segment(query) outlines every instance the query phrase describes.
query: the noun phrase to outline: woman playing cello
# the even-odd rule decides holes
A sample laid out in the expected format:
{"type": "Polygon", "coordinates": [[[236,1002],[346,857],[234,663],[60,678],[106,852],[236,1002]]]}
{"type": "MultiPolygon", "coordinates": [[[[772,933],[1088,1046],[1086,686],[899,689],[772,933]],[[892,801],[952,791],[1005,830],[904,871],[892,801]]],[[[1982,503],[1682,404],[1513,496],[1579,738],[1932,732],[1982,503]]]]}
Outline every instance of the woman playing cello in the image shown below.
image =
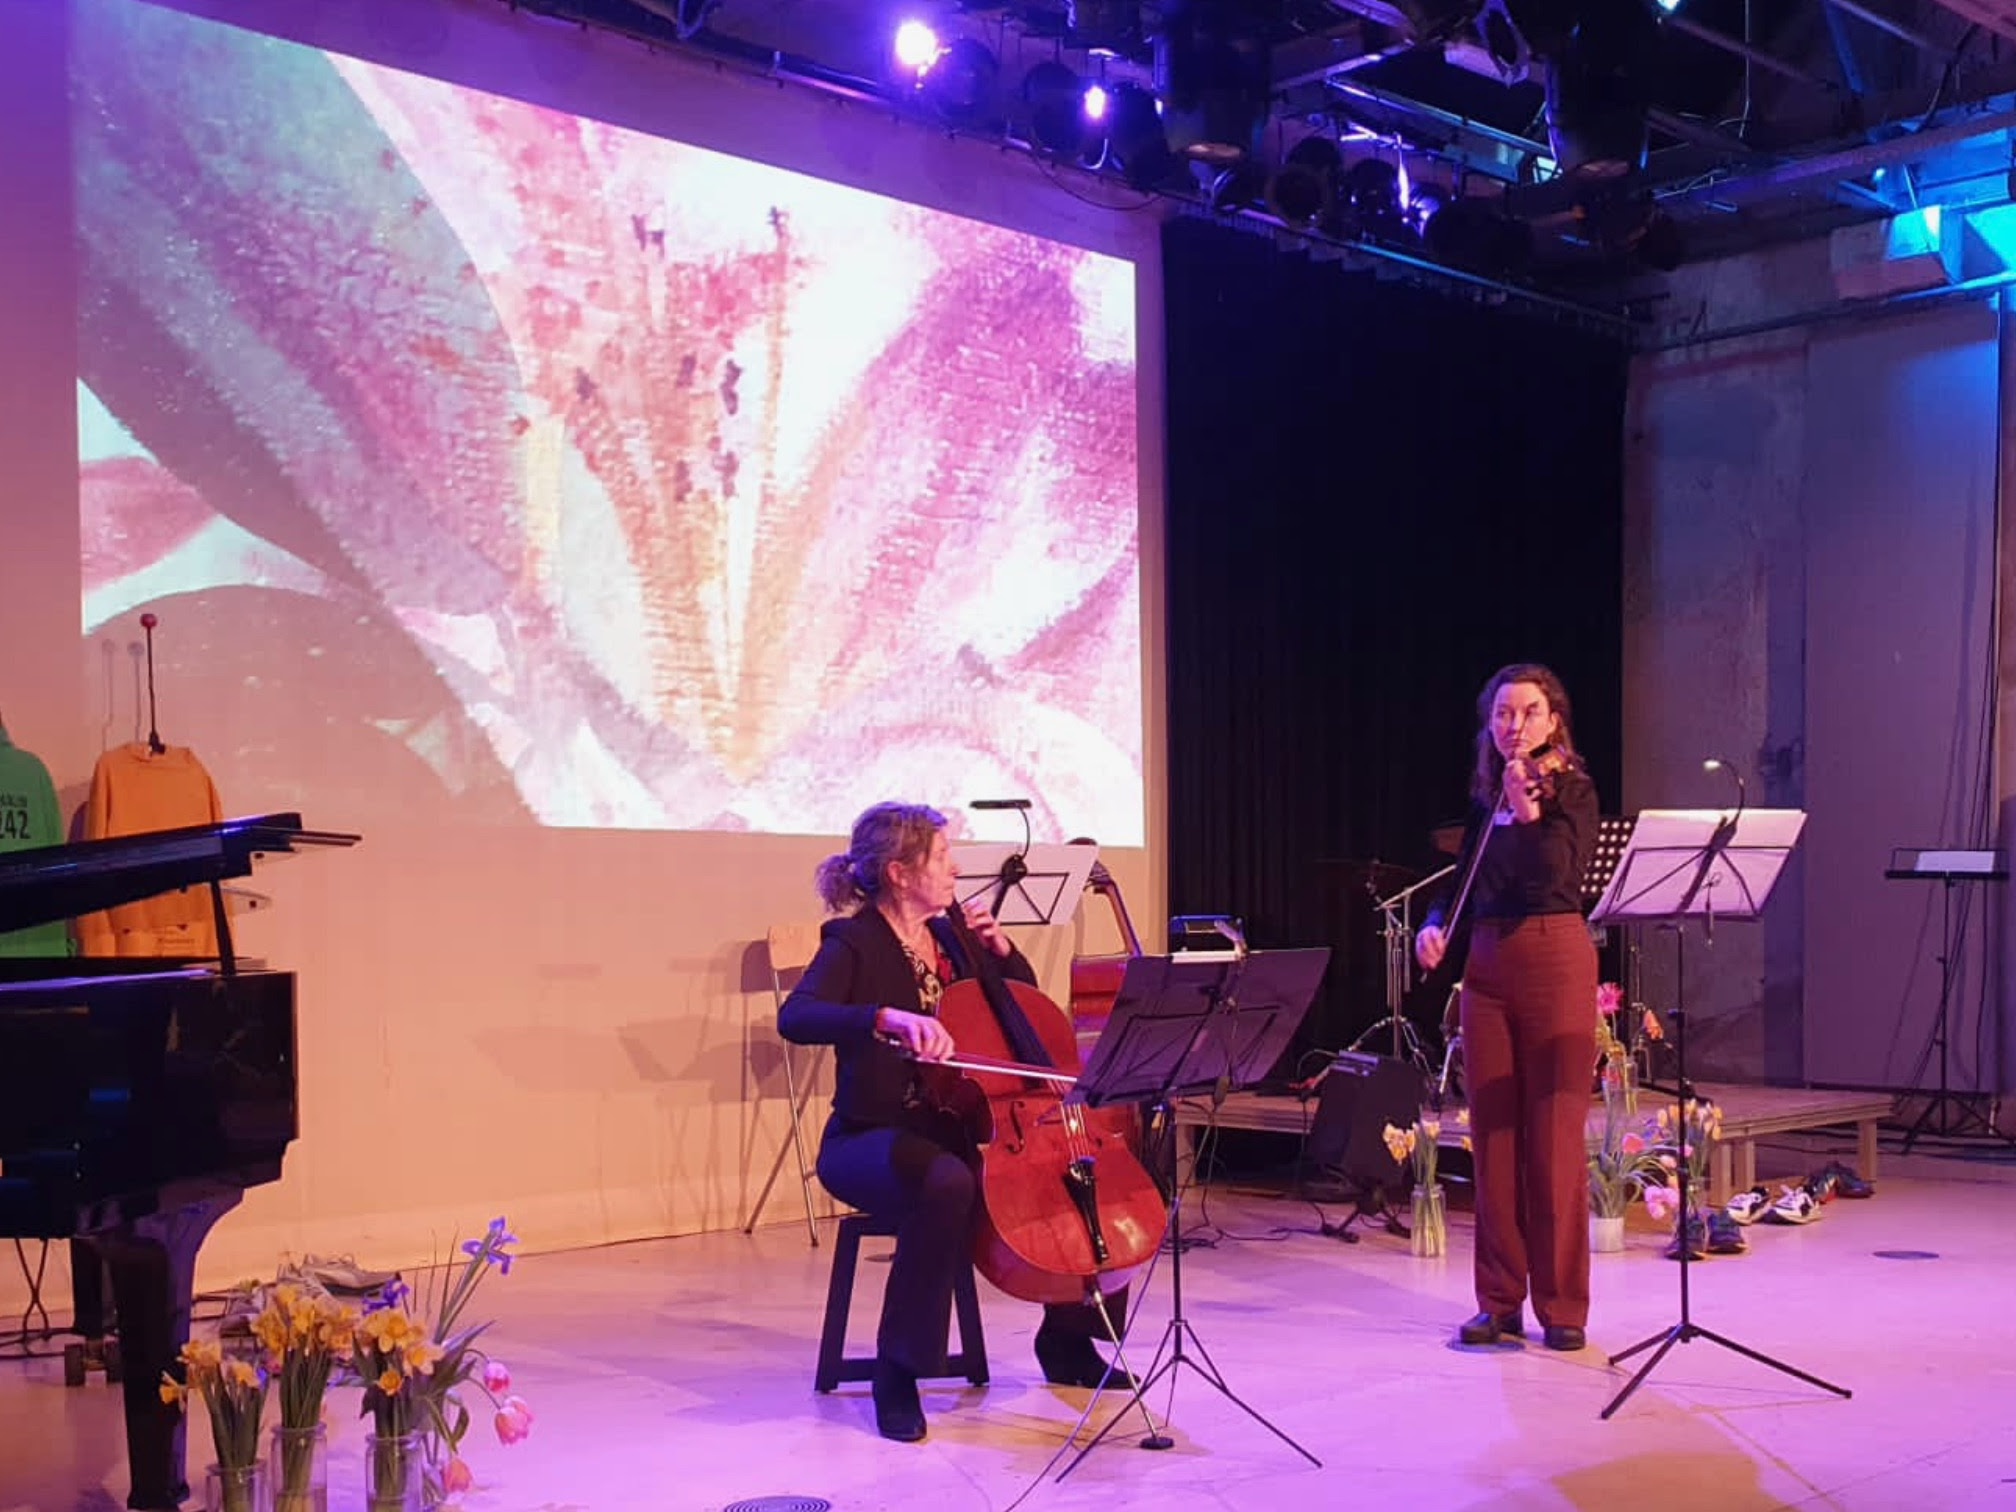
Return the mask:
{"type": "MultiPolygon", "coordinates": [[[[824,924],[819,950],[779,1013],[779,1032],[795,1044],[832,1044],[837,1057],[834,1104],[816,1163],[822,1184],[841,1201],[896,1222],[896,1240],[879,1323],[873,1393],[878,1430],[891,1440],[918,1441],[926,1434],[916,1381],[943,1368],[955,1273],[970,1253],[977,1207],[972,1151],[947,1144],[941,1121],[919,1116],[928,1065],[953,1055],[954,1045],[936,1010],[947,985],[981,969],[973,949],[989,951],[1001,976],[1033,985],[1034,971],[983,905],[965,906],[963,935],[946,917],[956,882],[942,814],[926,806],[889,802],[870,807],[855,821],[848,851],[828,857],[815,874],[818,892],[837,917],[824,924]]],[[[1085,1303],[1048,1305],[1034,1347],[1046,1380],[1063,1386],[1131,1385],[1108,1366],[1092,1342],[1107,1334],[1098,1309],[1085,1303]]],[[[1124,1297],[1108,1294],[1108,1317],[1124,1318],[1124,1297]]]]}

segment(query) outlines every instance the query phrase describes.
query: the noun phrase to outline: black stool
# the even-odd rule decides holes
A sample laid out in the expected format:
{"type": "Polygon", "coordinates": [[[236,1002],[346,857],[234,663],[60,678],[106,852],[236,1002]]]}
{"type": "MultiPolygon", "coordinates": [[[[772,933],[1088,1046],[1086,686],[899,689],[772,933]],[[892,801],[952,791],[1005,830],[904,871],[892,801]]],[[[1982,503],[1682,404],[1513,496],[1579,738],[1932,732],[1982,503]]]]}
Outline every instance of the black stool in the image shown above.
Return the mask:
{"type": "MultiPolygon", "coordinates": [[[[895,1222],[864,1213],[849,1213],[839,1219],[815,1378],[815,1391],[830,1392],[840,1383],[871,1380],[874,1358],[845,1355],[847,1326],[861,1238],[895,1236],[895,1222]]],[[[954,1277],[954,1303],[962,1349],[948,1358],[943,1377],[964,1376],[973,1386],[985,1386],[990,1378],[972,1264],[962,1261],[954,1277]]]]}

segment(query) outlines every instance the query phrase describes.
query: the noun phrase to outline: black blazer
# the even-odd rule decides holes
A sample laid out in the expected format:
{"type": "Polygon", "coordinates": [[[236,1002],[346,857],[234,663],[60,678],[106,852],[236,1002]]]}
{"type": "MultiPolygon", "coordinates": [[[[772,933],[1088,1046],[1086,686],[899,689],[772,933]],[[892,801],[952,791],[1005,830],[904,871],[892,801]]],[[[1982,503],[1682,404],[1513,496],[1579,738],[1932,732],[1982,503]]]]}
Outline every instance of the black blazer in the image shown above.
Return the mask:
{"type": "MultiPolygon", "coordinates": [[[[878,909],[868,906],[822,925],[820,945],[802,978],[779,1010],[778,1027],[783,1038],[798,1044],[831,1044],[836,1053],[835,1118],[856,1127],[901,1124],[917,1065],[874,1035],[875,1012],[883,1005],[914,1013],[922,1010],[914,972],[892,927],[878,909]]],[[[929,925],[957,980],[972,975],[972,963],[947,921],[933,918],[929,925]]],[[[1003,975],[1035,985],[1035,973],[1018,948],[998,963],[1003,975]]]]}

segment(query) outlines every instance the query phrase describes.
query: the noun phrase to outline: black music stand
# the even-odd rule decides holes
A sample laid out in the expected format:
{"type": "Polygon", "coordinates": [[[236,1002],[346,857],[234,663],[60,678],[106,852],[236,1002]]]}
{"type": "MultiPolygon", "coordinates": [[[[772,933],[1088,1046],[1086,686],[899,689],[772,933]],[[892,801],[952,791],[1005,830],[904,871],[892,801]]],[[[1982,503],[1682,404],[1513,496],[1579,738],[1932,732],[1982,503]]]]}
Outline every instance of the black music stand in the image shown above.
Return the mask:
{"type": "Polygon", "coordinates": [[[1923,1133],[1945,1138],[1968,1134],[1968,1121],[1979,1125],[1979,1132],[1996,1139],[2006,1138],[1971,1101],[1980,1094],[1952,1093],[1949,1082],[1949,1020],[1958,944],[1952,933],[1952,897],[1955,886],[1963,882],[2007,881],[2010,874],[2000,853],[1991,850],[1895,848],[1884,878],[1892,880],[1933,880],[1941,882],[1940,989],[1932,1037],[1938,1053],[1938,1088],[1905,1135],[1902,1150],[1906,1154],[1923,1133]],[[1956,1124],[1946,1116],[1951,1106],[1957,1106],[1962,1120],[1956,1124]]]}
{"type": "MultiPolygon", "coordinates": [[[[1182,1097],[1212,1095],[1215,1099],[1261,1080],[1282,1054],[1309,1007],[1329,958],[1328,947],[1248,953],[1241,944],[1232,950],[1130,958],[1107,1025],[1079,1077],[1076,1091],[1092,1107],[1124,1102],[1150,1105],[1166,1127],[1174,1128],[1173,1102],[1182,1097]]],[[[1166,1237],[1172,1268],[1172,1314],[1149,1370],[1131,1394],[1151,1428],[1138,1446],[1147,1449],[1170,1449],[1175,1441],[1156,1428],[1142,1398],[1158,1380],[1169,1375],[1172,1407],[1175,1371],[1187,1365],[1230,1401],[1315,1466],[1322,1462],[1231,1391],[1182,1309],[1181,1186],[1172,1191],[1166,1237]]],[[[1063,1480],[1126,1415],[1125,1408],[1106,1423],[1058,1475],[1063,1480]]]]}
{"type": "Polygon", "coordinates": [[[955,901],[963,905],[983,897],[1000,924],[1045,926],[1066,923],[1097,859],[1097,847],[1083,845],[1045,844],[967,843],[952,847],[955,876],[955,901]]]}
{"type": "MultiPolygon", "coordinates": [[[[1591,917],[1594,921],[1658,922],[1674,929],[1676,940],[1676,995],[1670,1013],[1675,1025],[1676,1077],[1676,1128],[1685,1128],[1684,1105],[1693,1092],[1685,1071],[1684,928],[1687,920],[1699,918],[1712,945],[1714,919],[1755,920],[1797,839],[1805,817],[1801,810],[1739,810],[1733,814],[1710,811],[1646,811],[1640,815],[1610,885],[1591,917]]],[[[1692,1322],[1688,1223],[1691,1213],[1688,1158],[1677,1162],[1680,1317],[1675,1324],[1611,1357],[1613,1366],[1656,1344],[1655,1352],[1599,1414],[1607,1421],[1674,1346],[1701,1338],[1844,1398],[1853,1393],[1692,1322]]]]}

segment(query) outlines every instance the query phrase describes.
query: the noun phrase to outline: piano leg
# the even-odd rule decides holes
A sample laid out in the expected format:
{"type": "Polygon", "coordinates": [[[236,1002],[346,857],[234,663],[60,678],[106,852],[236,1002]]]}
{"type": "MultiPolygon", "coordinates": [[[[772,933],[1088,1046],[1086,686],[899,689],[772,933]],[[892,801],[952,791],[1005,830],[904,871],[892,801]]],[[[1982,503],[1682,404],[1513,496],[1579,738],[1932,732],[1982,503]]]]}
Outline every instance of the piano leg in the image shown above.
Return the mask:
{"type": "Polygon", "coordinates": [[[159,1388],[163,1372],[183,1378],[177,1356],[189,1337],[195,1258],[213,1223],[241,1199],[236,1193],[148,1217],[127,1226],[95,1235],[93,1242],[105,1260],[119,1322],[126,1427],[131,1485],[127,1506],[137,1512],[167,1512],[188,1498],[185,1417],[181,1411],[160,1401],[159,1388]]]}
{"type": "Polygon", "coordinates": [[[108,1331],[104,1300],[104,1265],[90,1238],[80,1236],[69,1240],[72,1281],[74,1331],[88,1341],[102,1341],[108,1331]]]}

